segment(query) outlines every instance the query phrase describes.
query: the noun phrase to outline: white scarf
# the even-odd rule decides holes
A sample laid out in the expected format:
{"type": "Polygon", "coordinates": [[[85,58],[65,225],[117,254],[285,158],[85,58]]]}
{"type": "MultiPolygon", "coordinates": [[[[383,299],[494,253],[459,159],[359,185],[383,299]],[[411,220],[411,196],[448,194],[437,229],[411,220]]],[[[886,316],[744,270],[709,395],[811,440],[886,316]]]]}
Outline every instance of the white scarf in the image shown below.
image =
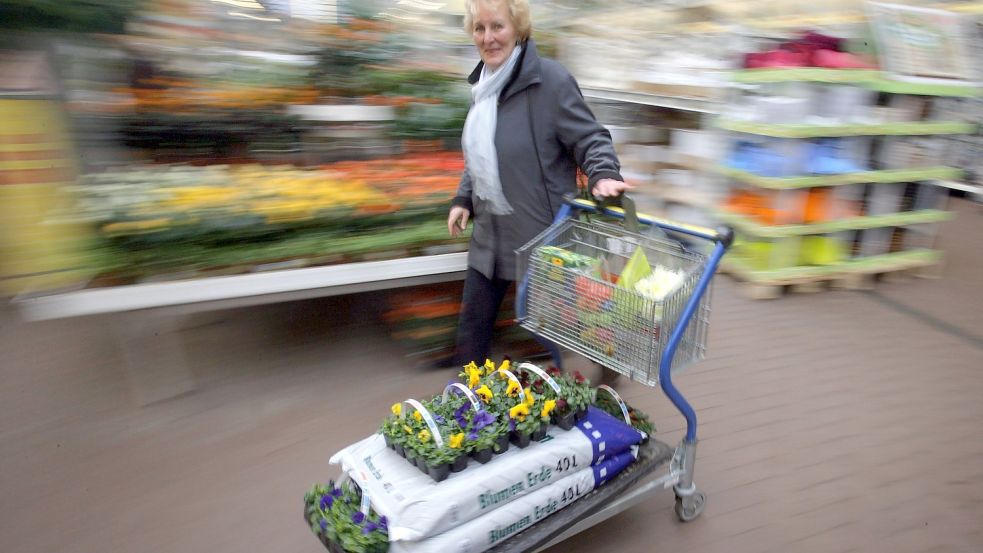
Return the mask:
{"type": "Polygon", "coordinates": [[[472,88],[473,104],[467,116],[462,135],[462,147],[468,172],[472,180],[475,194],[488,203],[490,212],[497,215],[504,215],[512,213],[512,208],[503,194],[499,173],[498,158],[495,140],[497,125],[498,97],[512,73],[521,52],[521,46],[516,45],[507,61],[494,72],[487,72],[487,66],[483,67],[479,80],[472,88]]]}

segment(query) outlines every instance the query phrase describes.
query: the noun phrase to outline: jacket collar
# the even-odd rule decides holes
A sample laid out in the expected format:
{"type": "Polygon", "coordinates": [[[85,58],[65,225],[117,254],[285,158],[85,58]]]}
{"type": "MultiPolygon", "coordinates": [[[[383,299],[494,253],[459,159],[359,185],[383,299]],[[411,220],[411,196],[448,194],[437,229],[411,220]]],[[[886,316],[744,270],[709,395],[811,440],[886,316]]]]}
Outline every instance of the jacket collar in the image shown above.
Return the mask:
{"type": "MultiPolygon", "coordinates": [[[[541,83],[541,61],[536,48],[534,40],[530,38],[522,44],[523,48],[518,61],[508,82],[503,89],[499,97],[499,102],[503,102],[517,93],[535,84],[541,83]]],[[[468,78],[469,84],[473,85],[478,82],[484,64],[480,61],[468,78]]]]}

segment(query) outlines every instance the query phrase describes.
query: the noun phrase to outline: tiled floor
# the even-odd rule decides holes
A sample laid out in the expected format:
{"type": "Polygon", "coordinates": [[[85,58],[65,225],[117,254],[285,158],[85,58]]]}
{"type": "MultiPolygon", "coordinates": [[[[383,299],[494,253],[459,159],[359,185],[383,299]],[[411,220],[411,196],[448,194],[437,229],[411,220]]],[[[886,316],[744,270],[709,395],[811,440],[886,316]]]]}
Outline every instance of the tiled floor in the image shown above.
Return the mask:
{"type": "MultiPolygon", "coordinates": [[[[946,227],[945,247],[951,257],[942,279],[880,284],[871,292],[831,292],[756,303],[742,298],[728,279],[718,280],[708,359],[679,376],[677,383],[697,409],[700,420],[696,482],[709,496],[703,517],[683,525],[672,516],[672,493],[663,493],[558,547],[553,551],[843,552],[983,552],[983,256],[977,240],[983,230],[983,212],[960,201],[960,217],[946,227]]],[[[277,305],[202,315],[187,320],[182,336],[198,387],[194,393],[144,407],[133,407],[108,317],[23,325],[8,307],[0,313],[0,550],[6,553],[70,552],[317,551],[322,549],[300,521],[300,498],[309,485],[335,475],[326,458],[339,448],[371,432],[392,401],[430,393],[446,382],[450,371],[409,368],[374,321],[377,298],[362,296],[277,305]]],[[[663,441],[678,442],[684,423],[658,390],[624,383],[623,394],[654,416],[663,441]]]]}

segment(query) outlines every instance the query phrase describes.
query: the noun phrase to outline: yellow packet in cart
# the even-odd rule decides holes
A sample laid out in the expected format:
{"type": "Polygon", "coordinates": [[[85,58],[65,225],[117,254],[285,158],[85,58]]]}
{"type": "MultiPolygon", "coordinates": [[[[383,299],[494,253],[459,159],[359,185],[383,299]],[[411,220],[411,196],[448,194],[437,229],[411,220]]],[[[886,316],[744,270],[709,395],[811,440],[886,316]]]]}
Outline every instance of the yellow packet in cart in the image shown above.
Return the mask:
{"type": "Polygon", "coordinates": [[[645,278],[651,274],[651,268],[647,258],[642,247],[636,247],[635,251],[618,279],[617,286],[624,289],[633,290],[636,283],[645,278]]]}

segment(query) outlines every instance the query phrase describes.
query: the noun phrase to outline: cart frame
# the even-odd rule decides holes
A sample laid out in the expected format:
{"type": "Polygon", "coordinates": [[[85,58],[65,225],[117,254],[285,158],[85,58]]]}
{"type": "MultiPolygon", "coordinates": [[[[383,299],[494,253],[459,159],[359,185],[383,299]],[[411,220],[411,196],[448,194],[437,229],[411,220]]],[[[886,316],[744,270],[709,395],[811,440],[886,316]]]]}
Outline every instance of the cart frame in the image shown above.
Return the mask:
{"type": "MultiPolygon", "coordinates": [[[[691,295],[688,299],[662,353],[659,363],[659,386],[686,421],[686,433],[672,455],[667,473],[630,489],[612,500],[599,510],[578,521],[537,551],[558,543],[641,502],[650,493],[672,486],[676,497],[675,512],[681,521],[687,522],[699,517],[705,506],[705,494],[696,487],[694,480],[697,440],[697,418],[694,409],[673,383],[670,369],[677,349],[712,280],[721,259],[734,240],[734,230],[725,226],[715,230],[666,220],[637,213],[633,201],[626,195],[621,195],[621,208],[567,196],[546,234],[545,244],[553,242],[556,236],[549,233],[566,220],[577,216],[579,212],[608,215],[623,220],[627,230],[637,233],[641,224],[657,227],[670,233],[679,234],[713,243],[713,248],[691,295]]],[[[518,292],[516,296],[516,311],[521,323],[528,317],[527,305],[528,299],[529,273],[519,276],[518,292]]],[[[551,353],[558,366],[563,368],[558,345],[537,335],[551,353]]]]}

